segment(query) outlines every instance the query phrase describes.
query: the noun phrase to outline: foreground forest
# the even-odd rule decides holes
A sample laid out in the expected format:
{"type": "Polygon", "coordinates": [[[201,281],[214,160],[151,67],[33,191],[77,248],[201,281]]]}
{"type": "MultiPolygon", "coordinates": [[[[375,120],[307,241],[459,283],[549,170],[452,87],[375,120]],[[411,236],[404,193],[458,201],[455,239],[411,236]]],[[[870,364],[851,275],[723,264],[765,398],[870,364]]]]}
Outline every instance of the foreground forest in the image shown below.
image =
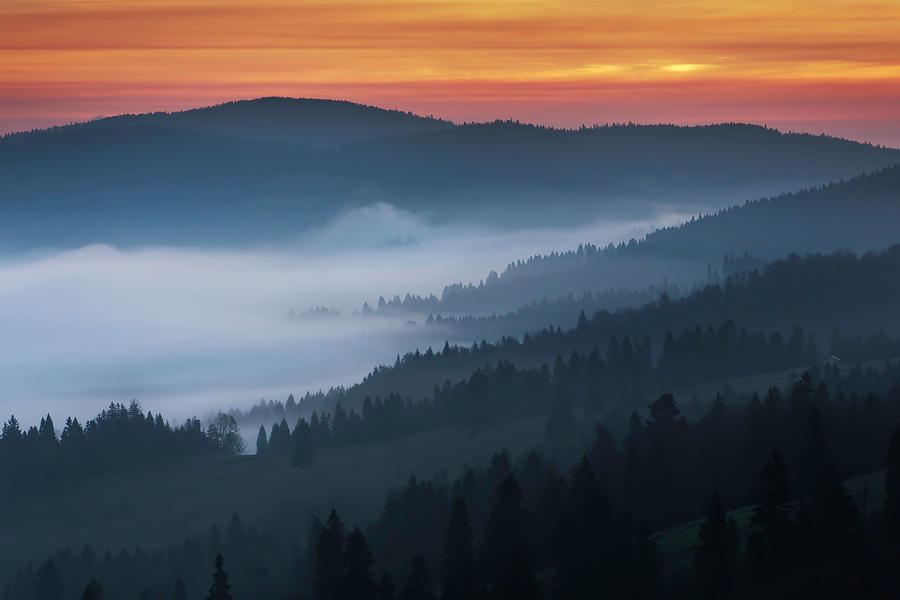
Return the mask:
{"type": "Polygon", "coordinates": [[[675,300],[664,295],[642,308],[580,316],[572,330],[554,328],[492,343],[409,353],[352,388],[261,405],[247,413],[222,414],[205,424],[193,418],[177,426],[133,403],[112,405],[84,424],[70,417],[58,431],[50,414],[27,428],[10,417],[0,432],[0,478],[14,483],[2,497],[3,506],[21,517],[6,527],[0,557],[4,599],[59,600],[70,597],[155,599],[212,598],[584,598],[601,578],[610,597],[794,597],[836,593],[841,597],[892,597],[900,588],[890,564],[899,556],[900,485],[900,342],[891,320],[900,246],[877,253],[797,256],[733,275],[675,300]],[[702,518],[687,561],[677,532],[702,518]]]}
{"type": "MultiPolygon", "coordinates": [[[[182,543],[155,550],[138,548],[111,553],[89,547],[64,551],[17,572],[5,586],[7,598],[62,598],[103,591],[109,597],[172,598],[199,597],[210,584],[210,598],[223,598],[226,581],[235,597],[400,598],[582,598],[601,576],[612,597],[757,597],[761,594],[790,597],[835,593],[840,597],[892,597],[900,585],[890,564],[898,555],[900,427],[900,363],[877,368],[827,371],[817,380],[805,372],[785,388],[770,387],[763,397],[725,399],[719,394],[697,418],[685,419],[674,396],[665,393],[629,419],[628,433],[619,444],[602,424],[575,446],[559,447],[576,425],[567,410],[553,409],[545,422],[550,450],[533,449],[514,459],[505,451],[451,479],[410,479],[387,495],[375,520],[345,523],[335,510],[256,525],[247,524],[237,513],[207,533],[188,536],[182,543]],[[659,545],[655,531],[705,513],[690,568],[676,568],[659,545]],[[842,483],[846,478],[873,472],[860,496],[852,494],[842,483]],[[750,504],[752,517],[740,527],[727,511],[750,504]],[[219,555],[226,561],[211,578],[212,557],[219,555]]],[[[294,430],[292,460],[282,463],[287,477],[295,477],[320,457],[296,453],[303,431],[294,430]]],[[[567,376],[560,374],[556,386],[565,386],[567,376]]]]}

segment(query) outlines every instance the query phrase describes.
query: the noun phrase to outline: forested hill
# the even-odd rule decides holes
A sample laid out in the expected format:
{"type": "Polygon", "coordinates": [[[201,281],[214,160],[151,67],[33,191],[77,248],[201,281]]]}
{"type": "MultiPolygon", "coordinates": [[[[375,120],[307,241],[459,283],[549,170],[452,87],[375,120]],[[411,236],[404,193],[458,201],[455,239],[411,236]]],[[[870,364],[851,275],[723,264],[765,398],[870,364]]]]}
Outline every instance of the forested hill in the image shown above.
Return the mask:
{"type": "Polygon", "coordinates": [[[571,294],[596,293],[625,286],[634,289],[660,284],[665,279],[682,287],[707,279],[707,265],[719,270],[725,257],[728,264],[722,265],[720,273],[723,279],[727,271],[757,266],[765,261],[796,254],[815,252],[827,253],[845,249],[857,252],[876,251],[900,241],[900,164],[848,180],[754,201],[696,218],[682,225],[657,230],[640,240],[602,247],[587,243],[571,251],[538,255],[509,264],[502,273],[492,272],[477,285],[458,283],[446,286],[440,297],[397,299],[385,309],[457,315],[503,313],[533,302],[571,294]]]}
{"type": "MultiPolygon", "coordinates": [[[[182,111],[118,115],[51,129],[55,132],[141,126],[161,127],[236,137],[242,139],[283,142],[295,145],[322,148],[336,147],[349,142],[443,130],[454,126],[450,122],[431,117],[423,117],[407,112],[379,108],[345,101],[303,98],[268,97],[249,100],[233,101],[213,106],[182,111]]],[[[30,135],[22,132],[19,137],[30,135]]]]}
{"type": "MultiPolygon", "coordinates": [[[[474,370],[503,361],[525,368],[553,363],[557,356],[567,357],[575,350],[586,353],[598,350],[602,356],[613,351],[642,354],[648,360],[661,354],[671,344],[711,349],[724,338],[757,350],[746,358],[749,362],[779,353],[772,349],[796,345],[793,356],[815,361],[834,352],[847,359],[890,356],[900,351],[891,340],[899,335],[895,300],[900,294],[900,244],[879,253],[859,256],[849,253],[796,257],[771,263],[761,273],[755,270],[734,275],[720,285],[709,285],[677,301],[665,296],[641,309],[612,312],[602,311],[590,318],[582,317],[575,328],[564,331],[556,327],[525,335],[523,339],[504,338],[495,343],[477,342],[471,347],[445,347],[441,350],[416,351],[397,358],[395,365],[377,367],[360,384],[306,397],[306,408],[330,408],[340,401],[346,406],[360,406],[365,398],[395,394],[416,399],[427,396],[446,381],[454,382],[468,378],[474,370]],[[798,325],[807,333],[792,341],[798,325]],[[764,344],[751,341],[761,332],[764,344]]],[[[715,356],[704,356],[708,364],[715,364],[715,356]]]]}
{"type": "MultiPolygon", "coordinates": [[[[735,123],[700,126],[650,125],[609,125],[566,130],[508,121],[462,125],[438,132],[347,144],[343,155],[357,158],[388,178],[399,163],[405,167],[408,176],[384,184],[417,189],[421,182],[460,189],[479,182],[516,187],[527,186],[585,193],[611,201],[638,193],[664,198],[673,203],[689,201],[683,194],[702,194],[702,189],[735,193],[745,200],[751,190],[777,185],[778,191],[800,186],[823,183],[900,162],[900,150],[883,148],[832,137],[785,133],[759,126],[735,123]]],[[[516,201],[527,205],[529,198],[525,195],[516,201]]]]}
{"type": "Polygon", "coordinates": [[[323,222],[329,214],[329,203],[341,182],[326,175],[318,151],[277,143],[252,141],[167,128],[137,125],[126,128],[64,129],[0,141],[0,243],[7,248],[82,245],[97,242],[132,244],[195,244],[248,241],[242,230],[258,235],[287,235],[305,224],[323,222]],[[296,191],[286,203],[286,191],[301,188],[314,177],[316,185],[308,187],[322,195],[306,197],[296,191]]]}
{"type": "Polygon", "coordinates": [[[473,221],[496,227],[563,225],[599,218],[652,218],[662,204],[681,211],[713,210],[750,198],[849,177],[900,162],[900,151],[828,137],[781,133],[760,127],[736,124],[697,127],[617,125],[566,131],[509,122],[455,125],[346,103],[268,99],[181,113],[127,116],[80,125],[6,136],[0,140],[0,220],[6,248],[73,245],[98,242],[115,244],[277,242],[330,219],[346,206],[382,200],[415,212],[426,212],[438,221],[473,221]]]}
{"type": "Polygon", "coordinates": [[[632,255],[666,255],[682,257],[707,258],[712,252],[720,255],[746,253],[769,258],[785,256],[791,253],[826,252],[842,249],[857,251],[875,250],[899,241],[897,224],[900,220],[900,163],[870,174],[864,174],[848,180],[746,203],[741,206],[725,209],[677,227],[665,228],[652,233],[640,245],[626,249],[632,255]]]}

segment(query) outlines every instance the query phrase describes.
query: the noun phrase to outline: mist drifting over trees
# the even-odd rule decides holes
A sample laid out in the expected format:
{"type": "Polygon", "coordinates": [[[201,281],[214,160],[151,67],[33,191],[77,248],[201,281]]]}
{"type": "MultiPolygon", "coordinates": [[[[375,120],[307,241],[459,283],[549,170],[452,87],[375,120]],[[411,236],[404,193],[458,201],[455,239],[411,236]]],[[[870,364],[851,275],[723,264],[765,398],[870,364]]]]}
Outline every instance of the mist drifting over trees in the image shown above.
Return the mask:
{"type": "Polygon", "coordinates": [[[509,121],[461,123],[342,101],[265,98],[179,112],[125,115],[0,138],[0,381],[0,482],[1,600],[132,599],[490,600],[612,598],[895,597],[900,590],[895,564],[900,555],[900,185],[897,149],[735,123],[695,126],[618,124],[567,130],[509,121]]]}

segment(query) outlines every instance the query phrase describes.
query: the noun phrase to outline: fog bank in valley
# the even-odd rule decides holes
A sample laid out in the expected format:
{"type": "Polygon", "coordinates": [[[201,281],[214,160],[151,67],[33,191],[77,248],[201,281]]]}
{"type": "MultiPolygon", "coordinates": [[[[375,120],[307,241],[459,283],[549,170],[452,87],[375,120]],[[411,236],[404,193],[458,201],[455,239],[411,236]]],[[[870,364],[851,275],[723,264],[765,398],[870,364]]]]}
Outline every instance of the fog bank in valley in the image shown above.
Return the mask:
{"type": "Polygon", "coordinates": [[[447,283],[480,281],[493,269],[502,270],[508,262],[539,253],[571,249],[582,242],[605,243],[626,240],[655,226],[679,222],[684,215],[666,213],[651,221],[597,222],[564,231],[551,228],[500,232],[481,228],[431,224],[426,218],[397,210],[385,203],[345,211],[327,226],[300,236],[289,244],[246,249],[153,247],[124,250],[104,245],[90,245],[75,250],[4,257],[0,271],[0,414],[14,414],[29,425],[49,410],[59,426],[66,415],[88,418],[112,401],[139,400],[146,409],[179,419],[233,406],[244,408],[262,398],[279,398],[360,380],[376,364],[392,362],[397,353],[444,344],[448,331],[404,324],[404,319],[353,315],[364,303],[397,293],[438,294],[447,283]],[[289,313],[319,306],[337,309],[342,316],[331,318],[288,319],[289,313]]]}

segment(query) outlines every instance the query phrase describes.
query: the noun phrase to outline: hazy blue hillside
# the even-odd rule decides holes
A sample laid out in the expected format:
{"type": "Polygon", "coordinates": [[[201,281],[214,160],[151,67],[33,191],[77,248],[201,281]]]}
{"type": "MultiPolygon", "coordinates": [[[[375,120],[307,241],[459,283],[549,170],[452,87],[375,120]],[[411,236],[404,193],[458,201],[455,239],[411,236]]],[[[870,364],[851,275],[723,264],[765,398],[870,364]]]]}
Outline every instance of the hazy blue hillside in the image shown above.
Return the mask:
{"type": "MultiPolygon", "coordinates": [[[[783,133],[759,126],[733,123],[707,126],[683,127],[671,125],[616,125],[566,130],[509,122],[469,124],[434,133],[349,144],[342,153],[370,166],[372,177],[399,191],[424,187],[456,189],[489,184],[498,189],[536,188],[567,194],[590,193],[590,202],[579,203],[582,210],[605,199],[609,205],[624,197],[648,197],[664,202],[705,205],[704,198],[715,194],[738,197],[742,201],[767,188],[780,191],[838,180],[900,161],[900,151],[830,137],[783,133]],[[393,171],[399,163],[404,166],[405,177],[395,177],[393,171]]],[[[515,199],[518,204],[541,199],[525,193],[515,199]]]]}
{"type": "Polygon", "coordinates": [[[320,167],[317,151],[281,143],[241,141],[235,138],[155,127],[138,126],[126,128],[68,129],[0,141],[0,204],[3,215],[0,224],[5,247],[68,246],[100,242],[125,245],[165,243],[188,244],[220,243],[224,244],[287,235],[309,225],[322,222],[331,211],[323,208],[325,188],[337,186],[320,167]]]}
{"type": "Polygon", "coordinates": [[[507,122],[458,126],[353,104],[269,99],[181,113],[123,117],[82,125],[0,138],[0,218],[5,248],[64,246],[98,242],[126,245],[167,243],[192,244],[270,243],[284,240],[339,213],[344,207],[381,201],[446,222],[476,222],[481,226],[502,228],[581,224],[591,219],[651,219],[665,211],[694,212],[718,209],[751,197],[846,178],[900,161],[900,151],[820,136],[784,134],[761,127],[731,124],[705,127],[615,126],[566,131],[507,122]],[[313,148],[295,143],[325,144],[326,137],[334,142],[363,139],[337,148],[313,148]],[[399,137],[370,139],[396,133],[399,137]]]}
{"type": "Polygon", "coordinates": [[[572,251],[533,256],[510,264],[500,273],[493,272],[478,284],[456,283],[445,287],[440,297],[396,299],[388,308],[405,309],[411,312],[462,315],[509,311],[528,303],[570,294],[613,290],[623,286],[637,290],[666,280],[683,286],[707,280],[709,266],[718,271],[724,257],[751,257],[753,265],[795,253],[878,250],[900,241],[900,166],[895,166],[837,183],[750,202],[692,220],[682,225],[656,230],[639,241],[601,247],[587,243],[572,251]]]}
{"type": "Polygon", "coordinates": [[[422,117],[410,113],[336,100],[273,97],[229,102],[214,106],[175,112],[162,112],[120,115],[63,127],[55,130],[83,130],[140,126],[155,126],[232,136],[251,140],[274,141],[314,147],[335,147],[353,141],[443,130],[454,126],[450,122],[430,117],[422,117]]]}
{"type": "Polygon", "coordinates": [[[711,251],[720,254],[749,252],[755,255],[772,258],[794,253],[848,249],[857,251],[876,249],[898,241],[900,234],[897,224],[900,220],[900,165],[895,165],[874,173],[862,175],[849,180],[752,202],[712,214],[677,227],[662,229],[650,235],[633,253],[659,254],[663,253],[684,258],[709,256],[711,251]]]}

